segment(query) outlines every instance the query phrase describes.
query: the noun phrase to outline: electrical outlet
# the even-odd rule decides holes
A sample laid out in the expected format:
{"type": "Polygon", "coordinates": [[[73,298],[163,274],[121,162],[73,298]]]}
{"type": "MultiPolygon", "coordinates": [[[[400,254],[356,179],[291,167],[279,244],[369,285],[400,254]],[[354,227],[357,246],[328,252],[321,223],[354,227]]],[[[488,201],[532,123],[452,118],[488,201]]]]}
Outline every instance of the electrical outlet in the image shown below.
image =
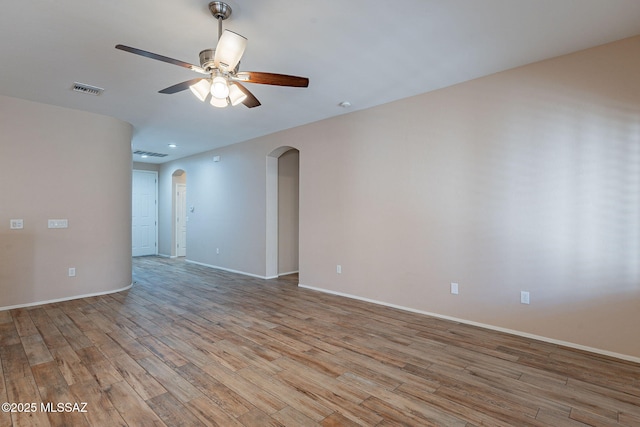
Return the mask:
{"type": "Polygon", "coordinates": [[[458,283],[453,283],[453,281],[450,285],[450,290],[451,294],[455,294],[456,295],[459,293],[458,288],[458,283]]]}
{"type": "Polygon", "coordinates": [[[71,277],[75,277],[76,275],[76,269],[74,268],[69,268],[68,271],[68,276],[71,277]]]}
{"type": "Polygon", "coordinates": [[[342,269],[341,265],[337,265],[336,268],[336,272],[337,274],[341,274],[342,273],[342,269]]]}
{"type": "Polygon", "coordinates": [[[520,299],[521,304],[530,304],[530,295],[528,291],[521,291],[521,301],[520,299]]]}
{"type": "Polygon", "coordinates": [[[220,249],[218,248],[216,248],[216,254],[219,254],[220,253],[220,249]]]}

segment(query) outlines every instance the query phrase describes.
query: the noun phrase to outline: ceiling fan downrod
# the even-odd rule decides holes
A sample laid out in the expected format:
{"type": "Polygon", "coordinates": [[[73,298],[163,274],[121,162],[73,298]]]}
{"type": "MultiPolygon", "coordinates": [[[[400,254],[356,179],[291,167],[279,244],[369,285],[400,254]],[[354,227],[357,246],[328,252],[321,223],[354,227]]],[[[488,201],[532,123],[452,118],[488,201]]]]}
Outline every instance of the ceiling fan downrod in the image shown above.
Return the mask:
{"type": "MultiPolygon", "coordinates": [[[[230,6],[224,2],[214,1],[215,2],[210,2],[208,6],[211,13],[218,23],[218,36],[216,44],[218,43],[222,35],[223,30],[222,27],[222,21],[225,20],[231,16],[232,10],[230,6]]],[[[207,71],[212,71],[215,67],[214,63],[215,49],[204,49],[199,53],[200,64],[203,69],[207,71]]]]}
{"type": "Polygon", "coordinates": [[[218,1],[214,1],[209,3],[209,8],[212,14],[216,19],[218,23],[218,42],[222,34],[222,21],[230,17],[232,11],[231,7],[227,4],[223,2],[218,1]]]}

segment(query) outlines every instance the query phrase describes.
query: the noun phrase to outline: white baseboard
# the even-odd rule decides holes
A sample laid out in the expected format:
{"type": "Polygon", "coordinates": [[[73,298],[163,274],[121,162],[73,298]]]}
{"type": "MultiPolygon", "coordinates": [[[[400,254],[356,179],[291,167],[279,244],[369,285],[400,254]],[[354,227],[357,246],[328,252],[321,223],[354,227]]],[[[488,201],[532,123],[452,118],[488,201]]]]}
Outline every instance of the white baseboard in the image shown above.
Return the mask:
{"type": "Polygon", "coordinates": [[[286,272],[282,273],[278,273],[278,277],[287,275],[296,274],[300,272],[297,270],[295,271],[286,272]]]}
{"type": "Polygon", "coordinates": [[[632,356],[609,351],[551,338],[528,333],[492,325],[444,315],[411,308],[389,303],[340,292],[300,284],[297,286],[307,289],[366,302],[398,309],[405,311],[443,319],[501,332],[536,340],[602,355],[631,362],[640,363],[640,357],[632,356]]]}
{"type": "Polygon", "coordinates": [[[186,262],[211,268],[229,272],[244,275],[261,279],[270,279],[275,278],[278,276],[270,277],[262,276],[246,272],[231,269],[227,268],[190,260],[187,259],[186,262]]]}
{"type": "Polygon", "coordinates": [[[129,285],[119,289],[88,294],[61,298],[43,301],[14,305],[12,306],[0,307],[0,311],[10,310],[12,309],[29,307],[33,306],[42,305],[79,299],[97,296],[106,295],[123,291],[130,289],[133,285],[133,283],[129,285]]]}
{"type": "Polygon", "coordinates": [[[177,258],[176,256],[172,256],[167,254],[158,253],[157,256],[165,258],[177,258]]]}

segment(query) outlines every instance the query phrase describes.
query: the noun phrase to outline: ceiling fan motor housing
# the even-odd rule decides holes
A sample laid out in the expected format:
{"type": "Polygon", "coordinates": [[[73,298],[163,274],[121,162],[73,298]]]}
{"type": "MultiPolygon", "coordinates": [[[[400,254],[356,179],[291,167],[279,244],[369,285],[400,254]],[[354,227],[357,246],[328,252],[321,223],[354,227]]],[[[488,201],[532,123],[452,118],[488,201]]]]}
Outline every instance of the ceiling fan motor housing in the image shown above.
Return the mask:
{"type": "Polygon", "coordinates": [[[215,68],[214,63],[215,49],[205,49],[200,52],[199,57],[201,67],[207,71],[211,71],[215,68]]]}

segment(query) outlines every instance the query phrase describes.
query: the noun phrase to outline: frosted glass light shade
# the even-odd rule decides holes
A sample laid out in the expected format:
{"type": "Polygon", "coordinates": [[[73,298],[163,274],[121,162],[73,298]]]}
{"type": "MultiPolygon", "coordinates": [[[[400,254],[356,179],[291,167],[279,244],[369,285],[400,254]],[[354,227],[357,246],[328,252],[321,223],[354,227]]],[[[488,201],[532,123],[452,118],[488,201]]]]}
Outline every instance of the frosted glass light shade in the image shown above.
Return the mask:
{"type": "Polygon", "coordinates": [[[229,87],[229,99],[231,103],[232,106],[235,106],[244,101],[247,97],[247,95],[243,92],[241,90],[236,84],[231,84],[229,87]]]}
{"type": "Polygon", "coordinates": [[[239,62],[243,54],[246,47],[247,39],[240,35],[229,30],[225,30],[219,40],[215,50],[214,61],[215,67],[221,70],[232,71],[239,62]]]}
{"type": "Polygon", "coordinates": [[[207,99],[206,98],[210,92],[211,84],[207,79],[203,79],[198,82],[194,84],[189,87],[193,94],[199,99],[203,102],[207,99]]]}
{"type": "Polygon", "coordinates": [[[222,108],[223,108],[227,107],[228,103],[228,99],[226,98],[222,98],[222,99],[214,97],[212,97],[210,101],[210,104],[215,107],[222,108]]]}
{"type": "Polygon", "coordinates": [[[229,95],[229,87],[225,78],[220,76],[218,76],[213,79],[211,87],[211,93],[213,97],[220,99],[226,99],[229,95]]]}

